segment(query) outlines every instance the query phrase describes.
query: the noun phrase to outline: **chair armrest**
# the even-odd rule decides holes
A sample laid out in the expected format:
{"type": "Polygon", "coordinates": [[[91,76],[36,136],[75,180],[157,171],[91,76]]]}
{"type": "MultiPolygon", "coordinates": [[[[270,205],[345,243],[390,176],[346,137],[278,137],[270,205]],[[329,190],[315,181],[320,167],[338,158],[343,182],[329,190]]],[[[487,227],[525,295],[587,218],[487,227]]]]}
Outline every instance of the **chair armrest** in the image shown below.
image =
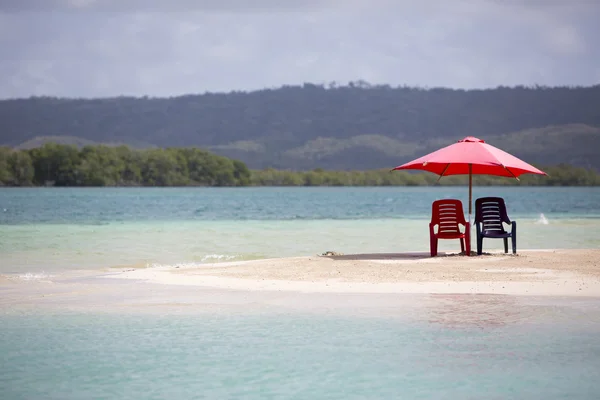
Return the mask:
{"type": "Polygon", "coordinates": [[[514,221],[508,221],[510,222],[503,221],[503,227],[504,229],[504,224],[505,224],[512,229],[516,226],[516,221],[512,220],[514,221]]]}

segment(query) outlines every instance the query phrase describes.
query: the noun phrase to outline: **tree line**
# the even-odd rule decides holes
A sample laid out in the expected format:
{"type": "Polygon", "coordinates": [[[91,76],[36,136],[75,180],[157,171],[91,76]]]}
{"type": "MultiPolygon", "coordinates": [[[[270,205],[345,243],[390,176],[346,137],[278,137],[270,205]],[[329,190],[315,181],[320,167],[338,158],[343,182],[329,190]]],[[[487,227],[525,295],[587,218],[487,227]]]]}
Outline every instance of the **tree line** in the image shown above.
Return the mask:
{"type": "MultiPolygon", "coordinates": [[[[387,169],[382,169],[363,171],[330,171],[319,169],[308,171],[290,171],[270,169],[252,171],[251,185],[260,186],[431,186],[435,185],[444,186],[463,186],[468,184],[468,176],[459,175],[439,178],[439,176],[428,172],[391,171],[387,169]]],[[[473,184],[477,186],[600,186],[600,173],[594,170],[563,164],[553,166],[538,166],[549,175],[547,176],[535,175],[522,175],[519,179],[482,175],[473,176],[473,184]]]]}
{"type": "MultiPolygon", "coordinates": [[[[75,146],[49,143],[37,148],[24,150],[15,150],[0,146],[0,185],[9,186],[306,186],[417,186],[440,185],[464,185],[468,181],[466,176],[443,177],[438,182],[438,176],[427,172],[392,171],[385,169],[362,171],[336,171],[317,169],[306,171],[293,171],[272,169],[250,170],[243,162],[214,154],[198,148],[175,148],[136,150],[125,146],[112,147],[101,145],[85,146],[79,149],[75,146]]],[[[542,167],[550,176],[524,175],[519,180],[489,176],[474,176],[474,184],[479,185],[585,186],[600,186],[600,175],[597,171],[568,165],[542,167]]]]}
{"type": "Polygon", "coordinates": [[[76,146],[49,143],[40,147],[27,150],[14,150],[5,147],[0,149],[0,183],[10,186],[244,186],[250,184],[251,173],[244,163],[195,148],[178,148],[135,150],[125,146],[112,147],[101,145],[85,146],[79,150],[76,146]]]}

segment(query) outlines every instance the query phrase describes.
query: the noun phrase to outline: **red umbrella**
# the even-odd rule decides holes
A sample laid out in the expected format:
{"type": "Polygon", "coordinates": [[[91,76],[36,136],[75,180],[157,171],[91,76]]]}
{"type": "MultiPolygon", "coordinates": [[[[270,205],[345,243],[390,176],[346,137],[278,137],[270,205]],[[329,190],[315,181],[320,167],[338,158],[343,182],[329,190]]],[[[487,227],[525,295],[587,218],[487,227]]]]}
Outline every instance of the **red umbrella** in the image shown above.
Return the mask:
{"type": "Polygon", "coordinates": [[[472,207],[472,174],[480,174],[518,178],[522,174],[528,173],[546,175],[546,173],[523,161],[477,138],[469,136],[455,143],[395,168],[393,170],[411,169],[428,171],[443,176],[469,174],[469,225],[471,221],[472,207]]]}

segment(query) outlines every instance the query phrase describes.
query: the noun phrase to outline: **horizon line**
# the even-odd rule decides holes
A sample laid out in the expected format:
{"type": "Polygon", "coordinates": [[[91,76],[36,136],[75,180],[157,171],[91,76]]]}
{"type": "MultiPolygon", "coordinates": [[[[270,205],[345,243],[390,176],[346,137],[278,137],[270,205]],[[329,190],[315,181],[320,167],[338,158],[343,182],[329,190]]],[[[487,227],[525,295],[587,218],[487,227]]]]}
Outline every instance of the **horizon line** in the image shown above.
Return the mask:
{"type": "Polygon", "coordinates": [[[560,85],[520,84],[511,86],[507,85],[498,85],[494,87],[464,88],[445,86],[423,86],[402,84],[394,85],[386,83],[370,83],[364,80],[358,80],[345,83],[333,81],[326,83],[317,83],[305,82],[297,84],[283,84],[279,86],[250,89],[232,89],[228,91],[214,91],[192,92],[170,95],[157,96],[148,94],[141,95],[123,94],[118,94],[107,96],[61,96],[48,94],[40,95],[30,95],[26,97],[0,97],[0,101],[17,101],[37,99],[76,100],[99,100],[126,99],[159,100],[164,100],[195,96],[218,95],[245,95],[262,92],[289,89],[313,89],[329,91],[349,89],[370,90],[376,89],[430,91],[480,92],[484,91],[505,90],[541,90],[564,89],[592,89],[600,87],[600,83],[585,85],[570,85],[566,84],[560,85]]]}

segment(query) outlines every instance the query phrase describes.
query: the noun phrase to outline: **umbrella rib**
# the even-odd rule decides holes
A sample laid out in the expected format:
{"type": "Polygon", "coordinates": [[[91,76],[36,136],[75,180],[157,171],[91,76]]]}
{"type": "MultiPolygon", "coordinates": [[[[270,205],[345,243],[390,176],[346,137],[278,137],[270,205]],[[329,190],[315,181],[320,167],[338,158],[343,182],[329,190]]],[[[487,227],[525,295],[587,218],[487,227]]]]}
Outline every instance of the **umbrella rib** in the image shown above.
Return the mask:
{"type": "Polygon", "coordinates": [[[502,165],[502,167],[512,175],[512,177],[514,177],[517,181],[521,181],[520,180],[513,172],[509,170],[506,166],[502,165]]]}
{"type": "Polygon", "coordinates": [[[450,163],[448,163],[440,175],[436,182],[436,183],[440,183],[439,182],[441,178],[442,177],[443,177],[450,165],[450,163]]]}

